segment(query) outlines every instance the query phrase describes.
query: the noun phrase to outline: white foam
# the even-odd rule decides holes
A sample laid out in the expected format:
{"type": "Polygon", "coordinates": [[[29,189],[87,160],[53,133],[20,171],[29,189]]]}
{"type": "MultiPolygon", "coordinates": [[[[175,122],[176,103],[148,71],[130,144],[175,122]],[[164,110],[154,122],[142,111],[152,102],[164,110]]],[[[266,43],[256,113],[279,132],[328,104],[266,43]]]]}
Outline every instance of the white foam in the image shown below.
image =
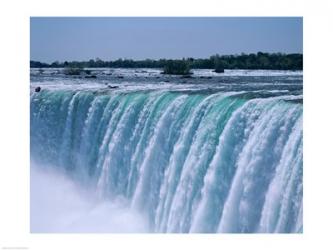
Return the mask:
{"type": "Polygon", "coordinates": [[[58,172],[41,170],[35,167],[31,167],[31,209],[30,213],[31,225],[30,229],[32,233],[100,233],[131,233],[148,232],[148,225],[143,217],[137,212],[132,209],[130,210],[123,200],[110,201],[98,198],[95,193],[90,192],[64,175],[58,172]]]}

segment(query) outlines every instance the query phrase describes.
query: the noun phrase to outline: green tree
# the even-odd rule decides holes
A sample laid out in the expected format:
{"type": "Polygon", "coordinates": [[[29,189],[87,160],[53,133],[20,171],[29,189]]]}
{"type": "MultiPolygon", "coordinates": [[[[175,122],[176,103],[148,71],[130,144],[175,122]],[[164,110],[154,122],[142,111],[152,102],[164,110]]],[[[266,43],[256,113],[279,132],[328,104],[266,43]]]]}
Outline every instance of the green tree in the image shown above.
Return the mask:
{"type": "Polygon", "coordinates": [[[182,75],[189,75],[191,74],[189,64],[184,60],[168,60],[165,65],[164,67],[163,74],[182,75]]]}

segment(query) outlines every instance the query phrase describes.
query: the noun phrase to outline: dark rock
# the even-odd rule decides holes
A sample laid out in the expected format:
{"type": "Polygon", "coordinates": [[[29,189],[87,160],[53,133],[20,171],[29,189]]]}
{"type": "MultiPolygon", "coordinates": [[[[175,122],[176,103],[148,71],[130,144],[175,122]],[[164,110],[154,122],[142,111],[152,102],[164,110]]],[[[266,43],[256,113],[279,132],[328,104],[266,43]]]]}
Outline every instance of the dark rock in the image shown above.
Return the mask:
{"type": "Polygon", "coordinates": [[[97,78],[97,76],[95,75],[89,75],[85,76],[85,78],[97,78]]]}
{"type": "Polygon", "coordinates": [[[123,76],[118,76],[118,78],[123,79],[125,77],[123,76]]]}
{"type": "Polygon", "coordinates": [[[224,73],[224,69],[222,68],[217,68],[212,72],[220,73],[224,73]]]}
{"type": "Polygon", "coordinates": [[[114,86],[108,85],[108,88],[113,89],[120,88],[118,86],[114,86]]]}
{"type": "Polygon", "coordinates": [[[40,88],[39,86],[35,88],[35,92],[40,92],[41,90],[41,86],[40,88]]]}

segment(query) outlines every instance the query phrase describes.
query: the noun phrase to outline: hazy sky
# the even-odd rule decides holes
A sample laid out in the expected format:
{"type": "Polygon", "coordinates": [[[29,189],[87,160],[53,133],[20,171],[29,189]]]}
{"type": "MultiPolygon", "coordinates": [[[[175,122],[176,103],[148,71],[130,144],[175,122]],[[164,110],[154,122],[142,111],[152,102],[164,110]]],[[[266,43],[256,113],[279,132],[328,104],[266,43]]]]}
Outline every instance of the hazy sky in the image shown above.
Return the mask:
{"type": "Polygon", "coordinates": [[[192,17],[188,18],[184,17],[177,18],[173,17],[143,17],[52,17],[31,17],[30,22],[30,59],[44,62],[82,60],[94,59],[98,57],[104,60],[112,60],[120,58],[137,59],[181,58],[185,57],[204,58],[216,54],[235,54],[256,52],[260,51],[267,52],[302,53],[303,47],[303,25],[301,17],[280,17],[260,18],[248,17],[244,18],[238,17],[192,17]]]}

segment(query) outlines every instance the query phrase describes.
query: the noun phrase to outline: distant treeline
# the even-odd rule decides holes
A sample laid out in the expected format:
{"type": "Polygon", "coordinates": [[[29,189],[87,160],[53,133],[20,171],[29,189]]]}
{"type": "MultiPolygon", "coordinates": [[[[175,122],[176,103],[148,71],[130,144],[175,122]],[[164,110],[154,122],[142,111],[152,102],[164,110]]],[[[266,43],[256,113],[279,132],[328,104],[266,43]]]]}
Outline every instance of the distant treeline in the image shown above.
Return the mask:
{"type": "Polygon", "coordinates": [[[224,69],[262,69],[285,70],[303,70],[303,54],[297,54],[267,53],[258,52],[258,53],[235,55],[214,55],[206,59],[184,58],[180,60],[172,60],[164,59],[154,60],[150,59],[142,60],[120,59],[112,61],[104,61],[98,58],[87,61],[71,61],[59,62],[57,61],[49,64],[36,61],[30,61],[30,68],[62,68],[66,67],[87,68],[97,68],[101,67],[112,68],[164,68],[171,63],[177,64],[178,63],[186,64],[188,69],[213,69],[217,70],[224,69]]]}

